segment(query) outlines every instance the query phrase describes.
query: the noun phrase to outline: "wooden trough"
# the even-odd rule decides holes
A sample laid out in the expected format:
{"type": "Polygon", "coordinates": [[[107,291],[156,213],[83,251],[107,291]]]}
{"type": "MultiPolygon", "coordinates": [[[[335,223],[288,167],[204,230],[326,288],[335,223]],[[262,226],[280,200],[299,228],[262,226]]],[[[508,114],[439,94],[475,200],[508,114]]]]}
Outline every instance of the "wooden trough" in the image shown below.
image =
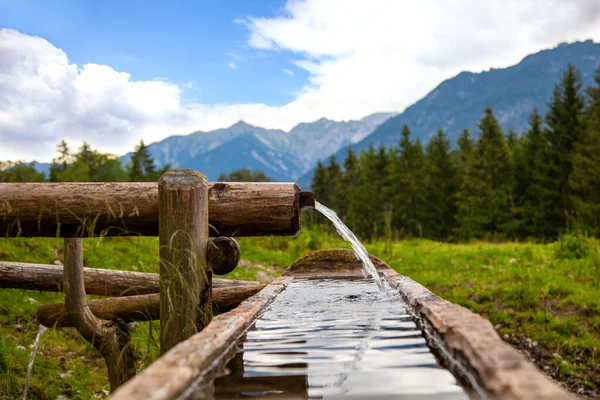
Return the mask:
{"type": "MultiPolygon", "coordinates": [[[[444,300],[409,278],[398,274],[377,257],[371,257],[380,275],[393,289],[397,290],[412,309],[412,314],[439,363],[452,372],[459,382],[466,387],[473,398],[510,399],[568,399],[573,397],[544,375],[520,353],[501,340],[489,321],[460,306],[444,300]]],[[[112,400],[146,399],[209,399],[213,397],[213,380],[224,373],[224,367],[234,355],[233,346],[266,307],[297,278],[329,278],[333,279],[362,277],[361,266],[350,250],[335,249],[312,252],[297,260],[283,275],[231,311],[217,316],[200,332],[175,346],[147,368],[112,394],[112,400]]]]}

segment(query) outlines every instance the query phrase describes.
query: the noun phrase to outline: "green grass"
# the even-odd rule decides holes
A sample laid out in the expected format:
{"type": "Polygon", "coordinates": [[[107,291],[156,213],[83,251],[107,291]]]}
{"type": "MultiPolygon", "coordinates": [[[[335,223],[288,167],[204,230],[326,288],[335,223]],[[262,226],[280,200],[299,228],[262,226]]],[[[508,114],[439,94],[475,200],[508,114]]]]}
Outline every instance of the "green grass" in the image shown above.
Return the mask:
{"type": "MultiPolygon", "coordinates": [[[[412,240],[395,243],[376,242],[365,245],[370,252],[386,261],[395,270],[414,279],[448,300],[461,304],[489,318],[503,336],[514,342],[522,336],[538,343],[537,348],[548,354],[560,378],[593,389],[599,385],[600,331],[600,258],[598,241],[568,238],[560,244],[487,243],[449,244],[423,240],[412,240]]],[[[56,329],[47,331],[35,362],[29,398],[53,399],[62,394],[71,398],[93,398],[109,388],[103,358],[72,329],[56,329]]],[[[64,301],[62,294],[0,289],[0,398],[21,398],[30,347],[38,330],[35,314],[38,305],[64,301]]],[[[239,240],[243,259],[251,262],[245,268],[239,267],[227,277],[239,279],[254,279],[261,270],[275,277],[302,254],[314,249],[350,246],[334,236],[315,231],[306,230],[294,238],[244,238],[239,240]]],[[[84,239],[84,258],[86,266],[158,273],[158,242],[156,238],[84,239]]],[[[49,263],[62,258],[62,241],[55,239],[0,239],[0,260],[49,263]]],[[[136,324],[132,338],[136,351],[138,369],[142,369],[158,356],[158,322],[136,324]]]]}

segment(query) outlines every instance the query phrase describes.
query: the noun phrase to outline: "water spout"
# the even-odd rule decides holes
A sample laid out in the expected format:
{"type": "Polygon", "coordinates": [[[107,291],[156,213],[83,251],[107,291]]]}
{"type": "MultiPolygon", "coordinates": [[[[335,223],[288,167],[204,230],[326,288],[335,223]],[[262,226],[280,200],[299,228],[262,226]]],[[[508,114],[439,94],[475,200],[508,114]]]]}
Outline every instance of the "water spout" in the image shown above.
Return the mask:
{"type": "Polygon", "coordinates": [[[38,351],[42,336],[47,329],[45,326],[41,325],[40,324],[38,332],[33,345],[29,360],[28,365],[25,384],[23,394],[23,400],[26,400],[32,372],[34,361],[38,351]]]}
{"type": "Polygon", "coordinates": [[[381,293],[386,293],[385,288],[371,260],[367,251],[360,241],[356,237],[352,231],[344,224],[335,212],[317,201],[315,201],[315,209],[321,213],[333,223],[337,231],[344,240],[350,242],[356,256],[363,264],[363,273],[373,278],[381,293]]]}

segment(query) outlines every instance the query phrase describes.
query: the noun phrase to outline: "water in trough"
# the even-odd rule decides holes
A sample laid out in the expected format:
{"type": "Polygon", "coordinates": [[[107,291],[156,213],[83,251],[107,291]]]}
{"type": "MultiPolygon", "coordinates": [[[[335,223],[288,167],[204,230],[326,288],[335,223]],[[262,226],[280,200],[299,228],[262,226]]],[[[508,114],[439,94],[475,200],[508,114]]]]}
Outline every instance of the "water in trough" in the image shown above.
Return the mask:
{"type": "Polygon", "coordinates": [[[464,399],[468,398],[451,373],[439,366],[426,344],[421,332],[417,327],[400,295],[388,288],[386,296],[371,279],[295,279],[274,301],[240,340],[241,351],[228,363],[229,374],[215,380],[215,399],[225,399],[255,396],[273,398],[367,398],[464,399]]]}

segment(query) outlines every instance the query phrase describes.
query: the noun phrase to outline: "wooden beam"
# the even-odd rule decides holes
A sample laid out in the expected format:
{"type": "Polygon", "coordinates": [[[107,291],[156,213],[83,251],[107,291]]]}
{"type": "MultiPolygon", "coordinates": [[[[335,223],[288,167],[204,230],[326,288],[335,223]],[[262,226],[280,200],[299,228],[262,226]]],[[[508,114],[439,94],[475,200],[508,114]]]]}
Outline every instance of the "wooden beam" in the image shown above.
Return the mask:
{"type": "MultiPolygon", "coordinates": [[[[84,281],[86,293],[91,295],[108,296],[128,296],[155,293],[159,293],[159,274],[92,268],[83,268],[84,281]]],[[[25,263],[14,262],[0,262],[0,288],[5,288],[57,292],[63,292],[62,276],[63,272],[63,266],[59,265],[25,263]]],[[[259,282],[215,278],[212,282],[212,288],[218,288],[236,286],[253,285],[259,282]]]]}
{"type": "MultiPolygon", "coordinates": [[[[89,309],[95,316],[104,320],[121,320],[125,322],[156,320],[160,318],[160,299],[159,294],[142,295],[92,300],[87,302],[89,309]]],[[[213,305],[218,312],[226,312],[236,307],[244,300],[258,293],[258,292],[267,285],[260,284],[218,288],[212,288],[213,305]]],[[[37,318],[39,323],[47,327],[72,327],[64,304],[39,305],[37,312],[37,318]]]]}
{"type": "MultiPolygon", "coordinates": [[[[116,182],[112,183],[0,183],[0,236],[49,237],[134,236],[158,236],[158,183],[116,182]]],[[[209,218],[211,226],[210,236],[236,236],[296,235],[300,228],[300,187],[294,183],[208,183],[209,218]]],[[[303,195],[303,205],[310,206],[307,196],[303,195]]]]}
{"type": "Polygon", "coordinates": [[[161,352],[165,352],[202,329],[209,323],[212,316],[211,286],[212,274],[207,262],[209,232],[208,219],[208,186],[205,176],[192,170],[174,170],[163,174],[159,180],[159,207],[160,301],[160,324],[161,352]]]}

